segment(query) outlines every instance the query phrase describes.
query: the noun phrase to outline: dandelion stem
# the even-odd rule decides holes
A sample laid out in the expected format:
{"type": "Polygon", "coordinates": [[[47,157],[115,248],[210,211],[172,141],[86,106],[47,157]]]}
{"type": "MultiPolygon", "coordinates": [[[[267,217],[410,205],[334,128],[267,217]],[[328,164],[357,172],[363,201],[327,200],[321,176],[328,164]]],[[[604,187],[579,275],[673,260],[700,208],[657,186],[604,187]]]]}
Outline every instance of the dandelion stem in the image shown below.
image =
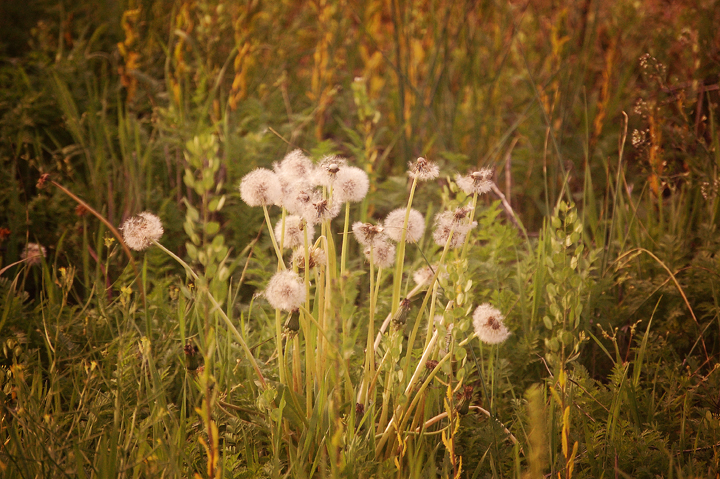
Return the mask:
{"type": "Polygon", "coordinates": [[[416,175],[413,180],[408,200],[400,241],[398,242],[396,259],[395,274],[393,281],[393,293],[391,307],[391,315],[394,315],[399,306],[401,283],[402,285],[402,276],[404,263],[405,247],[407,230],[411,208],[418,179],[416,175]]]}
{"type": "Polygon", "coordinates": [[[283,260],[282,253],[277,243],[274,233],[273,226],[270,220],[268,211],[266,205],[263,205],[263,209],[265,217],[266,222],[268,227],[268,232],[270,237],[278,259],[278,270],[285,270],[286,268],[283,260]]]}
{"type": "Polygon", "coordinates": [[[350,202],[345,202],[345,219],[344,224],[342,244],[341,251],[341,277],[344,277],[346,268],[347,253],[349,232],[350,214],[350,202]]]}

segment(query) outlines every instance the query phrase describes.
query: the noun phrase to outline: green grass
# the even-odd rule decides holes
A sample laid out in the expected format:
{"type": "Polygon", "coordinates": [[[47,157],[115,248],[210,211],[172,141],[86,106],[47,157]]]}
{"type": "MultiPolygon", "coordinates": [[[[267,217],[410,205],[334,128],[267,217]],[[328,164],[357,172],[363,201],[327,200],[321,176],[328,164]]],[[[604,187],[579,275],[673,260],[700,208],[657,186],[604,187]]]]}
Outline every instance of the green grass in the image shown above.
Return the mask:
{"type": "Polygon", "coordinates": [[[720,133],[718,123],[717,2],[578,2],[564,7],[537,2],[509,5],[499,2],[250,2],[149,0],[144,2],[41,2],[5,30],[13,44],[0,43],[0,468],[4,477],[421,477],[714,477],[720,468],[719,326],[720,133]],[[256,167],[269,167],[297,147],[317,161],[329,153],[344,156],[369,174],[369,196],[349,208],[349,221],[381,221],[390,210],[407,207],[411,188],[406,166],[420,155],[440,165],[440,177],[412,188],[412,207],[423,213],[429,226],[420,242],[397,247],[402,259],[381,271],[366,260],[354,237],[345,237],[345,212],[315,230],[329,261],[302,278],[309,294],[296,317],[272,308],[261,294],[280,264],[267,222],[283,221],[281,208],[248,208],[236,190],[242,177],[256,167]],[[476,202],[457,187],[454,176],[485,165],[494,169],[495,190],[478,198],[466,248],[446,250],[432,241],[434,214],[476,202]],[[143,252],[124,251],[115,227],[142,210],[159,215],[166,230],[159,243],[143,252]],[[473,336],[472,311],[486,301],[501,310],[512,335],[501,345],[486,345],[473,336]],[[416,289],[411,275],[424,265],[445,264],[433,287],[416,289]],[[27,242],[44,245],[47,256],[30,261],[21,256],[27,242]],[[392,319],[374,354],[368,348],[388,314],[392,319]],[[437,314],[444,318],[434,329],[426,325],[437,314]],[[413,291],[408,311],[398,302],[413,291]]]}

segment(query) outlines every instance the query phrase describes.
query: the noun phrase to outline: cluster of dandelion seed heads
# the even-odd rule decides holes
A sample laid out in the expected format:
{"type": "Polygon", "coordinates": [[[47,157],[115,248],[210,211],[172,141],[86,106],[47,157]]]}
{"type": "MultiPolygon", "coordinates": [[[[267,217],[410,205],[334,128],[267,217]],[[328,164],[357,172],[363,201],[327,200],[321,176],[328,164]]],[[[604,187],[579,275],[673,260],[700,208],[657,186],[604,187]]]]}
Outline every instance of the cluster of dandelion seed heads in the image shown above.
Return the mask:
{"type": "MultiPolygon", "coordinates": [[[[384,222],[385,233],[388,237],[397,242],[401,241],[406,212],[406,208],[399,208],[390,212],[387,216],[384,222]]],[[[421,238],[424,233],[425,227],[425,223],[423,215],[415,209],[411,209],[408,217],[407,230],[405,237],[405,241],[409,243],[415,243],[421,238]]]]}
{"type": "Polygon", "coordinates": [[[282,204],[283,189],[279,178],[273,171],[263,168],[258,168],[248,174],[242,179],[239,187],[241,198],[245,203],[252,207],[282,204]]]}
{"type": "Polygon", "coordinates": [[[488,303],[484,303],[477,307],[473,314],[473,327],[478,338],[483,342],[489,344],[498,344],[507,340],[511,333],[504,323],[504,317],[500,311],[488,303]]]}
{"type": "Polygon", "coordinates": [[[437,178],[439,174],[439,168],[437,164],[422,157],[420,157],[413,163],[409,163],[409,168],[408,175],[413,178],[415,178],[419,181],[428,181],[437,178]]]}
{"type": "Polygon", "coordinates": [[[469,172],[466,176],[456,175],[456,183],[460,189],[469,195],[474,194],[480,195],[489,192],[492,188],[492,177],[493,173],[490,168],[485,168],[478,170],[469,172]]]}
{"type": "Polygon", "coordinates": [[[365,247],[364,254],[367,260],[370,261],[372,254],[372,259],[376,267],[385,269],[391,267],[395,261],[396,248],[393,244],[383,239],[379,239],[374,241],[370,246],[365,247]]]}
{"type": "Polygon", "coordinates": [[[362,169],[355,167],[345,166],[338,169],[333,184],[333,194],[337,203],[355,202],[359,202],[363,200],[367,194],[369,187],[369,180],[367,175],[362,169]]]}
{"type": "Polygon", "coordinates": [[[282,235],[283,231],[282,226],[282,219],[277,222],[275,228],[275,236],[278,242],[283,238],[283,247],[287,249],[292,249],[304,245],[305,237],[305,232],[307,232],[307,237],[309,242],[313,242],[315,233],[314,226],[299,216],[295,215],[290,215],[285,218],[285,225],[284,238],[282,235]]]}
{"type": "Polygon", "coordinates": [[[143,212],[127,219],[120,228],[125,244],[131,249],[138,251],[145,250],[162,237],[164,230],[161,221],[159,217],[149,212],[143,212]]]}
{"type": "Polygon", "coordinates": [[[293,311],[298,309],[305,300],[306,295],[305,288],[298,274],[290,270],[285,270],[277,273],[271,278],[264,293],[267,300],[273,308],[288,311],[293,311]]]}
{"type": "Polygon", "coordinates": [[[355,222],[352,226],[353,233],[357,241],[363,246],[370,246],[376,239],[384,236],[383,233],[384,229],[381,224],[375,225],[369,223],[355,222]]]}
{"type": "Polygon", "coordinates": [[[26,245],[21,253],[21,259],[25,261],[29,265],[36,265],[41,263],[42,258],[46,257],[46,248],[37,243],[28,243],[26,245]]]}

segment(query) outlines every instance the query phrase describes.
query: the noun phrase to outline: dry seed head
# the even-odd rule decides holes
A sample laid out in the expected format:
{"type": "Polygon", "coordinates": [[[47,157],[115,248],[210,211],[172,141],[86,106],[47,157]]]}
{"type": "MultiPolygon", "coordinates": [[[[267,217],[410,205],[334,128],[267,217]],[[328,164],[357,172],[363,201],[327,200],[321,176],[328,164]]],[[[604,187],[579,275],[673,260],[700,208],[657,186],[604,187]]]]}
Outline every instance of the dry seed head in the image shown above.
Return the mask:
{"type": "Polygon", "coordinates": [[[474,194],[484,194],[490,191],[492,187],[492,179],[493,171],[489,168],[483,168],[476,171],[472,171],[465,176],[457,175],[455,176],[456,182],[459,188],[469,195],[474,194]]]}
{"type": "Polygon", "coordinates": [[[327,156],[320,161],[315,169],[314,180],[316,184],[329,187],[334,183],[337,174],[341,168],[346,166],[347,162],[346,160],[340,157],[334,155],[332,156],[327,156]]]}
{"type": "Polygon", "coordinates": [[[355,222],[352,226],[352,230],[358,243],[364,246],[370,246],[383,233],[384,229],[380,224],[376,225],[373,225],[369,223],[355,222]]]}
{"type": "Polygon", "coordinates": [[[416,178],[420,181],[428,181],[437,178],[439,174],[439,168],[436,163],[429,161],[422,157],[420,157],[413,163],[409,163],[409,169],[408,173],[411,178],[416,178]]]}
{"type": "Polygon", "coordinates": [[[46,257],[46,248],[36,243],[28,243],[24,248],[21,254],[21,259],[26,261],[28,265],[36,265],[41,263],[42,258],[46,257]]]}
{"type": "Polygon", "coordinates": [[[297,273],[290,270],[285,270],[277,273],[271,278],[265,291],[265,297],[273,308],[290,312],[299,308],[305,300],[305,288],[297,273]]]}
{"type": "Polygon", "coordinates": [[[311,243],[314,239],[314,235],[315,233],[313,225],[308,225],[304,219],[296,215],[290,215],[285,218],[285,233],[283,238],[282,233],[282,219],[277,222],[275,228],[275,237],[279,243],[282,237],[283,239],[283,248],[291,249],[304,245],[305,237],[305,230],[307,230],[308,240],[311,243]]]}
{"type": "MultiPolygon", "coordinates": [[[[388,268],[394,265],[396,249],[393,244],[383,239],[376,239],[372,244],[372,255],[375,265],[379,268],[388,268]]],[[[371,247],[369,246],[364,249],[365,257],[370,261],[371,255],[371,247]]]]}
{"type": "Polygon", "coordinates": [[[488,344],[498,344],[504,342],[511,334],[504,323],[504,317],[500,311],[487,303],[485,303],[477,307],[473,315],[473,324],[475,332],[480,340],[488,344]]]}
{"type": "Polygon", "coordinates": [[[243,177],[239,186],[241,198],[246,204],[253,207],[271,205],[282,205],[282,186],[278,177],[273,171],[263,168],[258,168],[243,177]]]}
{"type": "Polygon", "coordinates": [[[304,155],[300,149],[296,149],[286,155],[281,162],[273,164],[273,167],[277,175],[283,180],[289,183],[292,183],[304,178],[308,178],[312,174],[314,166],[312,162],[308,157],[304,155]]]}
{"type": "Polygon", "coordinates": [[[361,168],[347,166],[339,169],[335,176],[335,180],[333,184],[333,189],[334,201],[339,204],[349,202],[359,202],[363,200],[367,194],[369,187],[369,180],[367,175],[361,168]]]}
{"type": "Polygon", "coordinates": [[[283,205],[290,214],[302,216],[312,203],[321,199],[319,193],[307,182],[303,180],[289,185],[284,189],[283,205]]]}
{"type": "MultiPolygon", "coordinates": [[[[327,262],[327,256],[323,248],[317,247],[309,247],[309,269],[311,270],[318,266],[324,266],[327,262]]],[[[293,266],[297,267],[298,271],[305,271],[305,251],[304,247],[299,247],[293,251],[291,261],[293,266]]]]}
{"type": "Polygon", "coordinates": [[[330,203],[326,198],[312,203],[312,204],[307,207],[303,215],[303,216],[310,224],[314,224],[333,219],[339,214],[341,207],[339,203],[330,203]]]}
{"type": "MultiPolygon", "coordinates": [[[[402,232],[405,218],[406,208],[398,208],[389,213],[384,222],[385,234],[390,238],[397,242],[401,241],[402,232]]],[[[409,243],[416,243],[423,235],[425,228],[425,224],[423,215],[415,209],[411,209],[409,215],[405,240],[409,243]]]]}
{"type": "Polygon", "coordinates": [[[153,242],[158,240],[162,237],[164,230],[161,221],[159,217],[149,212],[143,212],[127,219],[120,228],[125,244],[131,249],[138,251],[144,250],[151,246],[153,242]]]}

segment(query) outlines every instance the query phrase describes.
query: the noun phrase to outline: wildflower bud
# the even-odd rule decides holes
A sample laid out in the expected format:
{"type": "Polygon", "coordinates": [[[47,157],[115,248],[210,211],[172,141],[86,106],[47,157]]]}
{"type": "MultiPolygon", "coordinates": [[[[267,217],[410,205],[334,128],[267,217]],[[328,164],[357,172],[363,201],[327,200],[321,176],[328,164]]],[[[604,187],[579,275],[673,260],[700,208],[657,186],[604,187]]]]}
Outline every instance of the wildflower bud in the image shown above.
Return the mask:
{"type": "Polygon", "coordinates": [[[407,319],[407,315],[410,309],[411,302],[408,298],[403,298],[400,302],[398,309],[392,319],[392,322],[396,329],[402,328],[405,324],[407,319]]]}
{"type": "Polygon", "coordinates": [[[499,310],[487,303],[477,307],[473,314],[473,326],[476,334],[480,340],[488,344],[498,344],[504,342],[511,334],[504,323],[504,317],[499,310]]]}
{"type": "Polygon", "coordinates": [[[149,212],[143,212],[135,216],[128,218],[123,224],[120,229],[124,241],[129,248],[138,251],[144,250],[151,246],[153,242],[159,240],[162,236],[164,232],[161,221],[159,217],[149,212]]]}
{"type": "Polygon", "coordinates": [[[239,187],[241,198],[245,203],[252,207],[259,206],[264,206],[276,204],[282,204],[282,187],[279,178],[273,171],[263,168],[257,168],[243,177],[239,187]]]}
{"type": "Polygon", "coordinates": [[[289,316],[284,326],[286,330],[292,333],[296,333],[300,329],[299,320],[299,310],[293,310],[289,316]]]}
{"type": "Polygon", "coordinates": [[[431,371],[435,369],[439,363],[438,361],[434,360],[427,360],[425,364],[426,369],[431,370],[431,371]]]}
{"type": "MultiPolygon", "coordinates": [[[[401,241],[403,228],[405,220],[406,209],[402,208],[398,208],[389,213],[384,222],[385,233],[388,237],[397,242],[401,241]]],[[[407,228],[407,232],[405,236],[405,241],[409,243],[416,243],[423,235],[425,228],[425,224],[423,215],[415,209],[411,209],[408,219],[407,228]]]]}
{"type": "Polygon", "coordinates": [[[266,298],[273,308],[288,311],[292,311],[298,309],[305,300],[305,288],[296,272],[285,270],[277,273],[271,278],[265,291],[266,298]]]}

